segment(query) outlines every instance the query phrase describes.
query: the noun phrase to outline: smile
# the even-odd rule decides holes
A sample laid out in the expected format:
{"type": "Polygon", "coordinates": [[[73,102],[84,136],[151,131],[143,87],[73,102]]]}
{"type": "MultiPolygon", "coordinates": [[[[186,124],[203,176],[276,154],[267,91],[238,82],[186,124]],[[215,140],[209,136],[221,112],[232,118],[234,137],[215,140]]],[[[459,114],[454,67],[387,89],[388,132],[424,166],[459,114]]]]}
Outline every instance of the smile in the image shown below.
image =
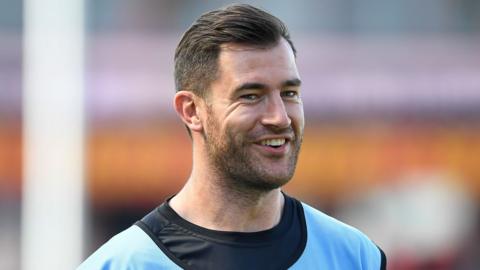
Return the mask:
{"type": "Polygon", "coordinates": [[[275,148],[276,148],[280,147],[286,143],[286,139],[284,138],[281,138],[277,139],[268,139],[260,141],[260,144],[264,146],[269,146],[275,148]]]}

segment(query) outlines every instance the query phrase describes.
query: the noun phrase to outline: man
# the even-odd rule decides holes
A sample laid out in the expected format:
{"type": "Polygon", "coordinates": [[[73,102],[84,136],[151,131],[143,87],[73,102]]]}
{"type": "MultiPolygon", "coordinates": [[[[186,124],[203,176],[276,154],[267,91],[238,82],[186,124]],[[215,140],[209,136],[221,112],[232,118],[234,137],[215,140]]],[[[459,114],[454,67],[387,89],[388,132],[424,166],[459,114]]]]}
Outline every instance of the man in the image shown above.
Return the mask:
{"type": "Polygon", "coordinates": [[[248,5],[233,5],[203,15],[186,31],[177,48],[175,56],[175,75],[177,92],[173,101],[175,110],[187,128],[193,143],[193,166],[191,174],[182,190],[134,225],[111,239],[83,263],[78,269],[337,269],[385,269],[385,257],[382,251],[362,233],[282,193],[281,187],[293,177],[303,134],[304,118],[300,87],[301,82],[295,61],[295,49],[284,24],[274,16],[248,5]]]}

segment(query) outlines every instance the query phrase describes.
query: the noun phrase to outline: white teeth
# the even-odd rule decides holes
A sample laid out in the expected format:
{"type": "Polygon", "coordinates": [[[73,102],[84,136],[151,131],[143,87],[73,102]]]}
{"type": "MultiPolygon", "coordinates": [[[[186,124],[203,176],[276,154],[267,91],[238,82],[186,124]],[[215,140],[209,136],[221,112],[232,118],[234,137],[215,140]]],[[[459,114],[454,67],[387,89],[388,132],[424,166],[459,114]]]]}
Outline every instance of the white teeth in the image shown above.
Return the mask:
{"type": "Polygon", "coordinates": [[[280,146],[284,144],[285,144],[285,139],[268,139],[266,140],[262,140],[261,143],[262,145],[269,146],[280,146]]]}

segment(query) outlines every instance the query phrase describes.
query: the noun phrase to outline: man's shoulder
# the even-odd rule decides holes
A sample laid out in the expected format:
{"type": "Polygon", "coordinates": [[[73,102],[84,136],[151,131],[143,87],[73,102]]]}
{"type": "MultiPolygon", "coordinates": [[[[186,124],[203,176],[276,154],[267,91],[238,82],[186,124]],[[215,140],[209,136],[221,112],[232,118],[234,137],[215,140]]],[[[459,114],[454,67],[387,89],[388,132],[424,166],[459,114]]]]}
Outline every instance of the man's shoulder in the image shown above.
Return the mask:
{"type": "Polygon", "coordinates": [[[317,232],[323,236],[328,235],[332,237],[340,239],[351,238],[358,238],[358,240],[366,240],[370,241],[368,237],[362,232],[356,228],[349,225],[333,217],[328,215],[313,207],[303,202],[302,201],[302,206],[304,210],[305,218],[309,231],[317,232]]]}
{"type": "Polygon", "coordinates": [[[324,253],[337,256],[338,261],[346,264],[346,268],[355,268],[361,265],[368,265],[370,266],[362,269],[385,269],[386,259],[382,250],[367,236],[363,232],[324,213],[302,202],[307,230],[307,246],[304,254],[310,254],[314,257],[324,253]]]}
{"type": "Polygon", "coordinates": [[[134,225],[129,228],[114,236],[97,250],[80,265],[76,270],[91,269],[100,269],[104,270],[111,269],[158,269],[160,266],[163,269],[179,269],[158,247],[153,241],[140,227],[134,225]]]}

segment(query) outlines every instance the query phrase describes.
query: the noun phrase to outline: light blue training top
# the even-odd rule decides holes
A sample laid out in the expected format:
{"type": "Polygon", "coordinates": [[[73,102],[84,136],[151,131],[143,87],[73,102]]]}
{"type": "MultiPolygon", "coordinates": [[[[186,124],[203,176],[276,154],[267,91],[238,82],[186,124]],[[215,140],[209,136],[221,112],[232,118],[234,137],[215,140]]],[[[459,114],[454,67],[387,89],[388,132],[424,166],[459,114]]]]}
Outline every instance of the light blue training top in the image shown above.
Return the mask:
{"type": "MultiPolygon", "coordinates": [[[[335,219],[307,205],[302,202],[307,230],[307,240],[305,248],[302,254],[298,259],[289,269],[307,270],[312,269],[345,270],[377,270],[386,268],[386,259],[384,254],[368,237],[358,230],[335,219]]],[[[127,270],[181,269],[176,263],[172,261],[140,227],[134,225],[113,237],[83,262],[76,270],[127,270]]]]}

